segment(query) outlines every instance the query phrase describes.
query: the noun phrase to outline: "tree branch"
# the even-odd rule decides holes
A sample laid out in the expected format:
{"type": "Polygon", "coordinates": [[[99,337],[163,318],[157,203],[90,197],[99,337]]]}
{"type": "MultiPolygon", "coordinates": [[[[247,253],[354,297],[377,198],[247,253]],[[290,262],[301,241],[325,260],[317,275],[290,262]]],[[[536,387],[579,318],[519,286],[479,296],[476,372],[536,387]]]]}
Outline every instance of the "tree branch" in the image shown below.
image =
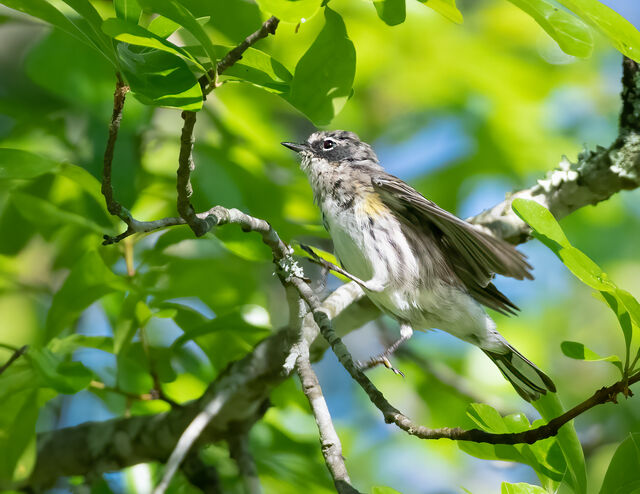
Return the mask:
{"type": "Polygon", "coordinates": [[[217,470],[211,465],[206,464],[199,456],[196,451],[187,456],[181,467],[181,471],[190,483],[199,489],[205,494],[224,494],[217,470]]]}
{"type": "Polygon", "coordinates": [[[6,371],[14,362],[28,350],[28,345],[25,345],[16,349],[11,356],[0,368],[0,375],[6,371]]]}
{"type": "Polygon", "coordinates": [[[311,366],[309,355],[309,343],[305,341],[302,335],[302,323],[307,311],[298,291],[292,284],[285,282],[285,286],[289,308],[289,331],[298,341],[295,345],[297,357],[295,365],[295,369],[301,383],[303,392],[307,398],[318,428],[322,454],[337,491],[340,494],[356,494],[360,493],[351,484],[342,453],[341,442],[333,424],[332,419],[317,376],[311,366]]]}
{"type": "Polygon", "coordinates": [[[197,237],[204,235],[209,229],[205,220],[200,218],[196,215],[190,200],[193,193],[193,189],[190,180],[190,174],[195,168],[195,164],[193,158],[193,150],[194,140],[193,131],[196,121],[196,113],[191,111],[183,111],[182,116],[184,123],[182,130],[180,143],[179,164],[177,172],[177,209],[180,216],[190,227],[197,237]]]}
{"type": "MultiPolygon", "coordinates": [[[[37,439],[37,457],[36,464],[29,478],[23,485],[37,489],[52,485],[58,477],[77,475],[98,475],[105,472],[119,470],[134,464],[153,461],[166,462],[184,430],[205,405],[224,392],[227,398],[199,439],[198,444],[206,444],[226,439],[250,428],[264,413],[270,392],[289,376],[283,372],[284,361],[289,357],[293,343],[286,328],[274,333],[257,344],[250,353],[241,359],[232,363],[216,377],[200,399],[162,414],[118,418],[100,422],[89,422],[76,426],[40,433],[37,439]]],[[[332,318],[350,312],[352,305],[364,295],[361,289],[352,283],[340,286],[323,301],[322,308],[332,318]]],[[[313,341],[320,331],[310,316],[305,318],[302,332],[306,341],[313,341]]],[[[362,321],[357,317],[353,326],[343,327],[344,332],[356,328],[362,321]]]]}
{"type": "Polygon", "coordinates": [[[108,138],[103,160],[103,173],[101,190],[106,202],[107,207],[110,214],[117,216],[127,224],[131,214],[114,198],[112,183],[112,165],[115,146],[122,117],[126,94],[130,88],[118,77],[114,94],[114,103],[112,115],[109,127],[109,131],[108,138]]]}
{"type": "Polygon", "coordinates": [[[560,219],[587,205],[594,205],[609,198],[617,192],[634,189],[640,186],[640,77],[637,63],[625,57],[623,61],[622,94],[619,136],[608,148],[598,146],[594,152],[586,150],[579,154],[577,162],[572,163],[564,156],[557,169],[550,172],[534,186],[511,194],[501,203],[467,220],[473,223],[488,228],[494,235],[514,243],[522,243],[529,239],[530,229],[513,211],[511,205],[514,198],[523,198],[535,200],[549,209],[556,218],[560,219]]]}
{"type": "Polygon", "coordinates": [[[249,447],[249,441],[248,434],[244,433],[233,437],[227,440],[230,456],[236,461],[242,481],[244,486],[245,494],[262,494],[263,491],[259,480],[257,468],[249,447]]]}
{"type": "MultiPolygon", "coordinates": [[[[207,74],[200,77],[199,82],[202,87],[206,88],[210,81],[216,81],[217,77],[241,59],[244,52],[258,41],[266,37],[270,34],[274,35],[280,20],[274,16],[265,21],[259,29],[250,35],[238,45],[227,53],[216,65],[216,69],[211,69],[207,74]]],[[[205,94],[207,94],[216,87],[215,85],[205,89],[205,94]]]]}
{"type": "Polygon", "coordinates": [[[406,416],[390,404],[382,394],[354,362],[346,347],[335,333],[332,327],[330,319],[309,287],[297,279],[290,280],[296,287],[307,304],[311,308],[314,319],[339,360],[352,377],[363,389],[373,404],[382,412],[386,423],[393,423],[409,434],[422,439],[447,439],[496,444],[513,444],[526,443],[530,444],[555,435],[561,427],[577,416],[593,407],[610,401],[616,403],[618,393],[622,393],[626,396],[631,396],[628,386],[640,381],[640,372],[596,392],[593,396],[546,424],[537,428],[518,433],[497,434],[475,429],[466,430],[459,428],[442,428],[432,429],[415,424],[406,416]]]}

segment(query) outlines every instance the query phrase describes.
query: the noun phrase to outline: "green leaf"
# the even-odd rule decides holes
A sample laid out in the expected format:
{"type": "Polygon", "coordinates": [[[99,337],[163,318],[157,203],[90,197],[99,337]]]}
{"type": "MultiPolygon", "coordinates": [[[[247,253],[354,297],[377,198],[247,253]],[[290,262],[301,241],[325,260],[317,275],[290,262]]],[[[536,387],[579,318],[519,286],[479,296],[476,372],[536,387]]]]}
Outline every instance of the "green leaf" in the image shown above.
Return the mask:
{"type": "Polygon", "coordinates": [[[590,56],[592,52],[594,43],[592,34],[588,26],[575,16],[563,10],[559,9],[545,0],[508,0],[512,3],[531,16],[558,44],[563,51],[568,54],[573,56],[586,58],[590,56]]]}
{"type": "Polygon", "coordinates": [[[610,362],[622,372],[623,370],[622,362],[618,356],[612,355],[607,357],[603,357],[588,348],[582,343],[571,341],[563,341],[561,344],[561,349],[565,356],[576,360],[595,361],[605,361],[610,362]]]}
{"type": "Polygon", "coordinates": [[[534,236],[552,250],[578,279],[592,288],[601,291],[611,291],[616,289],[615,285],[609,281],[607,276],[596,263],[579,250],[571,245],[555,218],[546,208],[535,201],[518,198],[513,201],[512,207],[515,213],[533,229],[534,236]]]}
{"type": "Polygon", "coordinates": [[[627,357],[628,358],[632,335],[632,325],[630,316],[623,303],[621,303],[617,297],[610,293],[602,291],[600,293],[609,306],[616,315],[623,333],[626,347],[627,357]]]}
{"type": "MultiPolygon", "coordinates": [[[[228,79],[249,83],[273,93],[281,95],[288,92],[290,88],[290,83],[293,77],[286,67],[269,55],[259,50],[252,48],[248,48],[243,54],[242,58],[222,74],[221,77],[228,79]]],[[[184,48],[195,58],[202,57],[205,51],[199,46],[188,46],[184,48]]],[[[219,58],[221,58],[234,47],[228,46],[215,45],[214,47],[219,58]]]]}
{"type": "Polygon", "coordinates": [[[95,250],[90,250],[75,264],[62,286],[54,295],[51,307],[47,315],[46,330],[43,334],[44,342],[48,341],[73,322],[78,315],[92,303],[107,294],[116,291],[125,291],[129,289],[127,283],[110,270],[95,250]]]}
{"type": "Polygon", "coordinates": [[[85,168],[68,163],[61,163],[57,169],[51,171],[59,176],[62,176],[74,182],[96,201],[104,212],[108,215],[108,211],[101,190],[101,183],[90,173],[85,168]]]}
{"type": "Polygon", "coordinates": [[[170,0],[143,0],[139,2],[146,9],[157,13],[178,23],[194,36],[199,43],[203,46],[209,57],[212,64],[215,64],[217,59],[213,45],[209,37],[203,28],[197,20],[187,8],[177,2],[170,0]]]}
{"type": "Polygon", "coordinates": [[[57,27],[101,53],[104,52],[94,38],[93,32],[87,23],[77,22],[75,23],[71,21],[56,8],[45,0],[3,0],[3,4],[9,7],[45,21],[57,27]]]}
{"type": "Polygon", "coordinates": [[[126,297],[123,302],[114,327],[114,350],[116,354],[120,354],[123,348],[127,347],[135,335],[139,327],[139,322],[136,317],[136,311],[137,305],[140,300],[140,294],[136,292],[130,292],[126,297]]]}
{"type": "Polygon", "coordinates": [[[0,452],[0,481],[4,483],[18,482],[27,478],[35,462],[36,451],[35,444],[36,423],[40,408],[56,394],[47,390],[36,390],[29,392],[15,393],[4,399],[0,408],[0,452]]]}
{"type": "Polygon", "coordinates": [[[5,179],[29,179],[34,178],[48,172],[52,172],[57,169],[58,163],[45,157],[30,152],[17,149],[0,148],[0,180],[5,179]]]}
{"type": "Polygon", "coordinates": [[[385,22],[388,26],[393,26],[403,23],[406,17],[406,4],[405,0],[374,0],[374,5],[379,18],[385,22]]]}
{"type": "Polygon", "coordinates": [[[142,46],[167,52],[187,60],[195,64],[204,72],[205,69],[198,60],[182,48],[136,24],[122,20],[122,19],[111,18],[104,21],[102,28],[105,33],[111,37],[119,41],[125,42],[131,45],[142,46]]]}
{"type": "Polygon", "coordinates": [[[85,229],[89,232],[93,232],[102,235],[106,227],[97,224],[86,216],[67,211],[48,201],[30,194],[13,191],[11,193],[11,200],[16,207],[25,218],[37,225],[56,225],[75,224],[85,229]]]}
{"type": "Polygon", "coordinates": [[[256,0],[261,10],[266,13],[275,16],[282,21],[286,22],[295,23],[303,22],[313,17],[320,7],[322,0],[256,0]]]}
{"type": "Polygon", "coordinates": [[[47,347],[50,351],[59,356],[63,357],[70,356],[72,353],[81,348],[93,348],[112,353],[114,352],[114,342],[113,338],[105,336],[90,336],[79,334],[72,334],[62,338],[53,338],[49,343],[47,347]]]}
{"type": "Polygon", "coordinates": [[[460,24],[463,22],[463,17],[461,13],[456,6],[455,0],[417,0],[420,2],[434,10],[446,18],[450,20],[455,23],[460,24]]]}
{"type": "Polygon", "coordinates": [[[101,26],[103,19],[93,5],[87,0],[62,0],[73,9],[89,24],[91,31],[87,33],[96,44],[99,50],[113,63],[115,59],[114,47],[110,41],[101,30],[101,26]]]}
{"type": "Polygon", "coordinates": [[[374,486],[372,489],[372,494],[402,494],[401,492],[387,486],[374,486]]]}
{"type": "MultiPolygon", "coordinates": [[[[583,450],[574,427],[573,420],[560,428],[556,437],[556,439],[561,449],[569,471],[571,479],[571,484],[576,494],[585,494],[587,490],[587,482],[586,469],[583,450]]],[[[563,407],[556,393],[548,393],[532,403],[546,422],[565,413],[563,407]]]]}
{"type": "Polygon", "coordinates": [[[340,15],[326,7],[325,12],[325,25],[314,42],[297,64],[291,86],[290,94],[286,99],[294,106],[306,115],[317,125],[324,125],[329,123],[342,108],[351,94],[355,71],[356,55],[354,45],[348,37],[344,23],[340,15]]]}
{"type": "Polygon", "coordinates": [[[136,24],[138,23],[142,12],[142,10],[137,0],[114,0],[114,7],[116,12],[116,16],[120,19],[136,24]]]}
{"type": "Polygon", "coordinates": [[[126,392],[139,394],[148,392],[153,386],[153,380],[150,374],[149,361],[141,342],[138,341],[127,346],[117,355],[117,387],[126,392]]]}
{"type": "Polygon", "coordinates": [[[180,28],[180,25],[172,20],[160,15],[159,15],[152,20],[147,28],[150,32],[162,38],[166,38],[180,28]]]}
{"type": "Polygon", "coordinates": [[[501,494],[547,494],[546,490],[539,486],[523,483],[512,484],[504,482],[501,485],[501,494]]]}
{"type": "Polygon", "coordinates": [[[626,290],[618,288],[616,291],[616,295],[618,299],[622,302],[630,317],[636,327],[640,328],[640,304],[636,298],[626,290]]]}
{"type": "Polygon", "coordinates": [[[221,315],[200,325],[185,330],[185,334],[176,339],[172,346],[173,350],[178,348],[190,340],[194,340],[204,351],[208,356],[213,367],[218,370],[223,369],[230,362],[246,355],[253,347],[259,341],[270,333],[269,329],[248,323],[242,315],[241,311],[234,311],[227,314],[221,315]]]}
{"type": "Polygon", "coordinates": [[[557,0],[563,5],[604,34],[614,45],[621,53],[636,61],[640,61],[640,32],[627,20],[619,14],[610,8],[596,0],[557,0]]]}
{"type": "Polygon", "coordinates": [[[74,361],[65,361],[58,355],[53,354],[51,351],[45,348],[30,348],[29,353],[29,357],[40,379],[43,386],[49,387],[63,394],[73,394],[87,387],[93,378],[93,373],[80,362],[74,361]]]}
{"type": "Polygon", "coordinates": [[[117,49],[118,54],[122,64],[122,71],[134,94],[142,103],[150,105],[172,107],[188,111],[199,111],[203,103],[202,89],[195,76],[182,58],[160,50],[133,51],[127,44],[119,43],[117,49]]]}
{"type": "MultiPolygon", "coordinates": [[[[459,442],[458,446],[463,451],[478,458],[518,462],[532,466],[544,486],[551,490],[555,490],[562,479],[566,468],[566,464],[562,455],[555,452],[559,449],[555,438],[550,438],[531,445],[524,444],[514,445],[496,445],[481,443],[459,442]]],[[[467,409],[467,415],[482,429],[494,433],[509,433],[526,431],[532,427],[524,414],[519,413],[503,417],[493,408],[484,404],[471,404],[467,409]]]]}
{"type": "Polygon", "coordinates": [[[637,465],[640,465],[640,433],[631,433],[617,448],[612,458],[604,478],[602,486],[600,490],[600,494],[619,494],[636,492],[640,487],[640,470],[637,465]]]}

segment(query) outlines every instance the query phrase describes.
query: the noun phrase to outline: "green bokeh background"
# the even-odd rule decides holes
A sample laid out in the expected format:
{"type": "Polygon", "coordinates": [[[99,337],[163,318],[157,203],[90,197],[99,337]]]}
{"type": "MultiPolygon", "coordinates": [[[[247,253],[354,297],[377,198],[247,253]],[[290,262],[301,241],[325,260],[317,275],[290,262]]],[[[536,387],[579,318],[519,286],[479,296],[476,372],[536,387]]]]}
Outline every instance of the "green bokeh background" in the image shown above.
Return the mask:
{"type": "MultiPolygon", "coordinates": [[[[611,143],[617,134],[621,55],[599,37],[592,57],[584,60],[566,56],[533,20],[505,0],[459,2],[465,24],[454,24],[417,2],[408,2],[406,22],[392,28],[380,22],[370,1],[333,0],[330,7],[342,16],[358,56],[353,95],[328,127],[353,130],[390,160],[388,166],[441,206],[466,217],[498,202],[510,190],[531,186],[566,155],[572,161],[583,149],[611,143]]],[[[119,324],[144,319],[138,306],[117,289],[86,308],[84,284],[74,294],[59,290],[76,266],[97,266],[85,277],[88,285],[106,277],[105,268],[125,277],[124,244],[101,247],[101,233],[118,233],[125,228],[108,215],[97,193],[115,80],[110,65],[76,40],[5,8],[0,14],[0,147],[22,149],[86,169],[85,188],[61,172],[24,180],[0,180],[0,344],[36,346],[54,332],[108,335],[119,324]],[[55,310],[64,315],[61,323],[51,322],[55,310]]],[[[132,283],[147,296],[140,300],[157,312],[166,300],[185,299],[207,317],[228,317],[223,328],[170,357],[165,349],[180,332],[177,315],[171,311],[154,315],[145,325],[145,336],[116,359],[99,350],[74,354],[103,381],[131,392],[147,392],[150,386],[149,365],[158,365],[166,393],[178,401],[196,398],[225,363],[246,353],[257,340],[287,322],[283,291],[272,274],[270,255],[258,238],[231,226],[197,240],[184,227],[132,240],[137,275],[132,283]]],[[[230,82],[213,91],[197,118],[193,204],[200,211],[219,203],[268,220],[286,241],[326,237],[309,187],[292,154],[278,143],[304,139],[315,127],[280,97],[249,85],[230,82]]],[[[537,481],[529,467],[472,459],[451,442],[422,442],[388,425],[329,354],[316,367],[336,422],[352,479],[364,491],[385,483],[405,493],[498,492],[501,481],[537,481]]],[[[624,352],[615,317],[542,246],[534,241],[523,247],[535,268],[536,281],[499,283],[523,310],[517,319],[495,315],[500,332],[555,380],[564,405],[574,404],[617,377],[612,365],[569,360],[559,351],[562,340],[581,341],[604,356],[624,352]]],[[[175,179],[181,122],[179,110],[147,108],[129,95],[115,154],[113,178],[116,197],[140,220],[175,215],[175,179]]],[[[320,452],[314,422],[298,384],[291,379],[277,390],[264,420],[252,430],[252,445],[266,492],[333,492],[320,452]]],[[[631,191],[573,214],[561,223],[572,243],[598,262],[618,285],[640,296],[640,191],[631,191]]],[[[471,400],[407,358],[396,363],[408,376],[403,380],[381,368],[370,372],[373,380],[395,405],[419,423],[431,426],[471,426],[464,412],[471,400]]],[[[419,334],[408,345],[443,372],[454,372],[462,384],[502,411],[536,412],[521,401],[481,352],[440,333],[419,334]]],[[[585,449],[591,492],[597,492],[614,449],[631,431],[640,431],[640,409],[632,399],[602,406],[575,420],[585,449]]],[[[118,393],[83,390],[74,395],[58,394],[39,410],[37,428],[41,430],[128,413],[150,413],[167,409],[162,402],[128,402],[118,393]]],[[[238,0],[230,7],[218,0],[207,28],[215,44],[235,44],[256,28],[264,17],[255,4],[238,0]]],[[[323,15],[315,15],[299,26],[283,21],[275,35],[258,44],[292,71],[323,25],[323,15]]],[[[142,493],[156,466],[130,468],[123,476],[109,475],[95,489],[142,493]]],[[[379,324],[375,323],[345,339],[357,357],[378,350],[379,324]]],[[[235,467],[222,445],[207,450],[231,492],[240,492],[235,467]]],[[[19,397],[5,396],[7,407],[18,407],[19,397]]],[[[177,479],[175,490],[190,491],[184,480],[177,479]]],[[[104,16],[112,7],[98,3],[104,16]]],[[[0,362],[12,352],[0,349],[0,362]]]]}

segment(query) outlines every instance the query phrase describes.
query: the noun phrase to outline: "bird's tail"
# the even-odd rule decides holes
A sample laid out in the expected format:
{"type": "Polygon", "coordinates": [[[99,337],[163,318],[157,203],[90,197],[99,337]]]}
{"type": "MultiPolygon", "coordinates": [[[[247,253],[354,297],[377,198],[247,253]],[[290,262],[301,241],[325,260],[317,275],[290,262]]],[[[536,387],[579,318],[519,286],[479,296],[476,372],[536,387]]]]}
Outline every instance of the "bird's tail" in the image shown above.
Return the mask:
{"type": "Polygon", "coordinates": [[[534,401],[538,399],[548,391],[556,392],[555,386],[552,380],[508,343],[504,340],[505,348],[505,352],[499,352],[484,349],[485,354],[495,363],[505,378],[509,381],[520,396],[527,401],[534,401]]]}

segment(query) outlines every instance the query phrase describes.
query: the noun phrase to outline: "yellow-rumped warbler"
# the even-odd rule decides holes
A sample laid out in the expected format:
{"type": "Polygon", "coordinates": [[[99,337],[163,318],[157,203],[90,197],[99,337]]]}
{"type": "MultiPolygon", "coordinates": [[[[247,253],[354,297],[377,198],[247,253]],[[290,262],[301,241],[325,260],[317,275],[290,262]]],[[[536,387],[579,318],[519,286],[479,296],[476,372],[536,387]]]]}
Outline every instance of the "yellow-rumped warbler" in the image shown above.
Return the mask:
{"type": "Polygon", "coordinates": [[[532,278],[529,265],[522,254],[511,245],[484,232],[444,210],[399,179],[385,172],[371,146],[361,141],[354,133],[345,131],[315,132],[302,144],[284,142],[283,145],[299,153],[303,170],[308,176],[316,202],[321,207],[323,223],[333,240],[336,257],[348,272],[361,280],[366,294],[381,309],[399,322],[401,337],[382,354],[369,362],[366,368],[382,363],[390,367],[387,357],[417,329],[438,328],[481,348],[497,366],[521,397],[528,401],[537,399],[548,390],[556,392],[552,380],[510,345],[496,329],[496,325],[483,309],[484,305],[504,314],[514,314],[518,308],[490,282],[495,273],[519,279],[532,278]]]}

